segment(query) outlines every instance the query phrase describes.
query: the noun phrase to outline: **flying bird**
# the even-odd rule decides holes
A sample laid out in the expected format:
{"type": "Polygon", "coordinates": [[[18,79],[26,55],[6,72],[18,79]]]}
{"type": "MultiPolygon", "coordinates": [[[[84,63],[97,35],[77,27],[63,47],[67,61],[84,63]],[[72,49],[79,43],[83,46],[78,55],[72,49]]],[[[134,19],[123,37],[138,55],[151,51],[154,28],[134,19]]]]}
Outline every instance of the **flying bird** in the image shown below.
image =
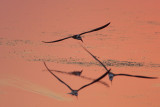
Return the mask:
{"type": "MultiPolygon", "coordinates": [[[[51,71],[47,66],[45,62],[44,63],[44,64],[48,71],[62,83],[68,87],[71,91],[71,93],[67,93],[73,95],[74,96],[78,96],[78,92],[84,88],[93,84],[99,81],[105,77],[108,73],[109,72],[106,72],[101,76],[95,80],[90,83],[87,84],[81,87],[77,90],[72,89],[72,88],[58,77],[52,72],[51,71]]],[[[111,70],[110,68],[109,71],[111,70]]]]}
{"type": "Polygon", "coordinates": [[[81,36],[87,33],[89,33],[100,30],[106,27],[110,24],[110,22],[102,26],[92,30],[88,31],[78,34],[67,37],[65,37],[65,38],[53,41],[49,41],[49,42],[42,41],[42,42],[47,43],[53,43],[65,40],[71,38],[75,39],[80,40],[83,42],[82,37],[81,36]]]}
{"type": "MultiPolygon", "coordinates": [[[[153,79],[157,79],[157,77],[153,77],[141,76],[137,75],[123,74],[115,74],[109,71],[108,76],[109,76],[109,80],[112,82],[114,76],[127,76],[140,78],[153,79]]],[[[87,52],[97,61],[107,70],[105,71],[108,71],[107,67],[99,60],[96,58],[98,57],[96,57],[83,46],[81,45],[86,52],[87,52]]]]}

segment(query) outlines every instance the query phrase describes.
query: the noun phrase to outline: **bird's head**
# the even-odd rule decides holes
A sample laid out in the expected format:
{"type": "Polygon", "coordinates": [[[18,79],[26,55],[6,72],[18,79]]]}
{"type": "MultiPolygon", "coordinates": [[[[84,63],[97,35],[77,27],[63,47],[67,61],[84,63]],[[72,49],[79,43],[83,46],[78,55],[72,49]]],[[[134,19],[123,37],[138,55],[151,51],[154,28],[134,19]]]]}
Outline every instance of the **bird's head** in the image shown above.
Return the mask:
{"type": "Polygon", "coordinates": [[[110,82],[111,80],[112,82],[114,75],[114,74],[110,72],[108,74],[110,82]]]}
{"type": "Polygon", "coordinates": [[[74,35],[73,38],[79,40],[81,40],[83,42],[81,35],[77,34],[78,35],[74,35]]]}
{"type": "Polygon", "coordinates": [[[78,90],[72,90],[71,93],[67,93],[73,95],[74,96],[78,96],[78,90]]]}

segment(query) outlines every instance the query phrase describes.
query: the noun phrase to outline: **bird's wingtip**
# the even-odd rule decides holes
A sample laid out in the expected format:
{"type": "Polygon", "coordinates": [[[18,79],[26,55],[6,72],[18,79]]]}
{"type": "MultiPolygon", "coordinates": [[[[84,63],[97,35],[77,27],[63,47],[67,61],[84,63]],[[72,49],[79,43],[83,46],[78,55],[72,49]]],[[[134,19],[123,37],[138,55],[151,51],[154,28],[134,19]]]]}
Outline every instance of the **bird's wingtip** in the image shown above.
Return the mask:
{"type": "Polygon", "coordinates": [[[153,79],[158,79],[158,77],[153,77],[153,79]]]}
{"type": "Polygon", "coordinates": [[[45,41],[41,41],[41,42],[46,43],[45,41]]]}

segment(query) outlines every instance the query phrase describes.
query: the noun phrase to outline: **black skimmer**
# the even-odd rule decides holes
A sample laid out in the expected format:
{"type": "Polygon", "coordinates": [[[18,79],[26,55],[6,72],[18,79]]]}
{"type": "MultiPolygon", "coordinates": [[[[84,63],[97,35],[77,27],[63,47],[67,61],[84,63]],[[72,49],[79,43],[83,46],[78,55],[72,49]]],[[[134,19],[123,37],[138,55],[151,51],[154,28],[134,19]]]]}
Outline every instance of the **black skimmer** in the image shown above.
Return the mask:
{"type": "Polygon", "coordinates": [[[45,62],[44,63],[44,64],[48,71],[62,83],[68,87],[71,91],[71,93],[67,93],[73,95],[74,96],[78,96],[78,92],[84,88],[93,84],[99,81],[105,77],[111,69],[108,70],[108,72],[106,72],[101,76],[95,80],[81,87],[77,90],[73,90],[70,86],[63,81],[52,72],[51,71],[47,66],[45,62]]]}
{"type": "MultiPolygon", "coordinates": [[[[157,77],[152,77],[142,76],[136,75],[122,74],[115,74],[109,71],[108,73],[109,79],[112,83],[112,81],[114,76],[127,76],[140,78],[153,79],[157,79],[157,77]]],[[[83,46],[81,45],[86,52],[87,52],[97,61],[107,70],[105,71],[108,71],[107,67],[99,60],[90,52],[83,46]]]]}
{"type": "Polygon", "coordinates": [[[110,24],[110,22],[102,26],[92,30],[88,31],[75,35],[63,38],[64,39],[54,40],[56,41],[51,41],[47,42],[43,41],[41,42],[48,43],[53,43],[65,40],[71,38],[75,39],[80,40],[83,42],[82,37],[81,36],[87,33],[88,33],[100,30],[106,27],[110,24]]]}

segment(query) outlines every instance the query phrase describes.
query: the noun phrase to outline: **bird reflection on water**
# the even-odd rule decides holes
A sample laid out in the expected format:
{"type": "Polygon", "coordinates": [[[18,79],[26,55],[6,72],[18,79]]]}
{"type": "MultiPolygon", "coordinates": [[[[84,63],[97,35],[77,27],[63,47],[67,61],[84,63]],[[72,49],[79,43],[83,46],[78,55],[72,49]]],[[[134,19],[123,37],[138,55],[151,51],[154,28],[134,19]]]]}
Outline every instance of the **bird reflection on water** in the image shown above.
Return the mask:
{"type": "MultiPolygon", "coordinates": [[[[64,73],[64,74],[76,76],[87,80],[94,80],[96,79],[92,78],[80,75],[76,75],[72,72],[78,72],[78,73],[82,71],[78,71],[68,72],[57,70],[50,70],[51,72],[54,71],[52,72],[64,73]]],[[[107,87],[109,87],[109,86],[106,82],[100,81],[96,82],[99,83],[100,83],[107,87]]]]}

